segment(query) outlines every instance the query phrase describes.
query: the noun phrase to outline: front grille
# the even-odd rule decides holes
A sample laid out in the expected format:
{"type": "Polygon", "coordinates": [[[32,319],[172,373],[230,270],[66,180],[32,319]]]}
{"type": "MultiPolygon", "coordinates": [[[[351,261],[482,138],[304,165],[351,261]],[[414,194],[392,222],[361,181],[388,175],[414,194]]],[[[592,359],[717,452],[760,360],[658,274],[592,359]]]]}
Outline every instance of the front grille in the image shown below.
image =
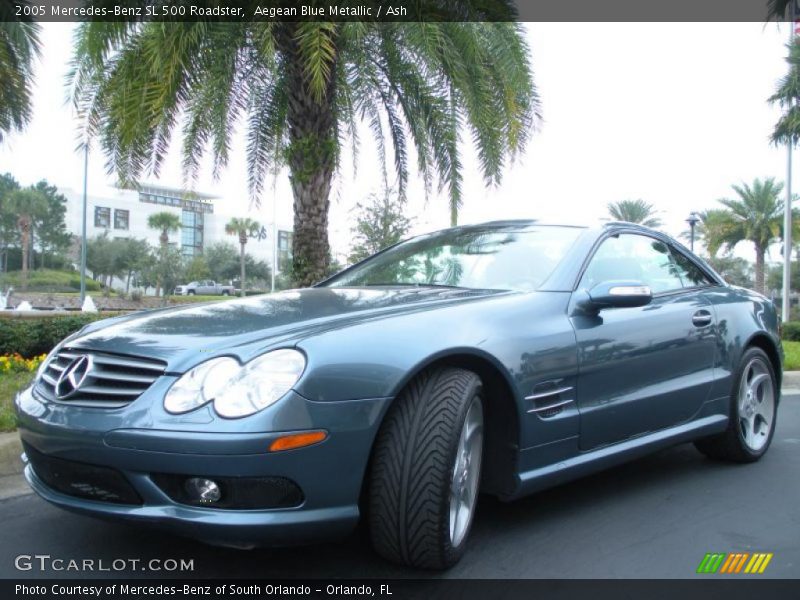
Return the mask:
{"type": "Polygon", "coordinates": [[[76,497],[119,504],[140,505],[144,502],[136,491],[121,473],[111,468],[67,460],[50,456],[40,452],[27,443],[22,443],[25,453],[36,476],[49,487],[64,494],[76,497]]]}
{"type": "Polygon", "coordinates": [[[119,408],[132,402],[148,389],[157,378],[162,375],[166,367],[164,362],[150,359],[81,350],[77,349],[64,348],[49,361],[35,390],[50,400],[85,406],[108,408],[119,408]],[[70,382],[61,385],[60,392],[67,390],[72,393],[60,396],[56,392],[56,387],[60,377],[78,359],[85,356],[90,359],[89,368],[84,379],[76,389],[72,390],[70,382]]]}

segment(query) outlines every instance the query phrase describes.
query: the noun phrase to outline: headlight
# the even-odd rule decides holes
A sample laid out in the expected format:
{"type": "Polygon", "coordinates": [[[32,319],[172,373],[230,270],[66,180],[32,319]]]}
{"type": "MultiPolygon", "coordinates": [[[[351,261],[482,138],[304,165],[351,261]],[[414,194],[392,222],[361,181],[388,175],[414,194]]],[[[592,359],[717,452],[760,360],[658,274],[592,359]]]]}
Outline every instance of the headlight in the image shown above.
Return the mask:
{"type": "Polygon", "coordinates": [[[187,412],[213,401],[215,411],[221,416],[229,418],[248,416],[269,406],[286,394],[301,376],[306,364],[304,355],[297,350],[283,349],[267,353],[242,366],[232,358],[213,359],[199,365],[185,374],[171,387],[164,401],[165,410],[175,414],[187,412]]]}
{"type": "Polygon", "coordinates": [[[195,409],[213,400],[224,386],[240,371],[241,367],[237,361],[231,358],[224,357],[210,360],[195,367],[183,375],[169,390],[164,401],[165,410],[174,414],[184,413],[195,409]]]}
{"type": "Polygon", "coordinates": [[[247,363],[231,381],[214,401],[214,409],[221,416],[231,418],[247,416],[261,410],[274,403],[287,393],[302,375],[306,362],[304,355],[297,350],[283,349],[268,353],[247,363]]]}

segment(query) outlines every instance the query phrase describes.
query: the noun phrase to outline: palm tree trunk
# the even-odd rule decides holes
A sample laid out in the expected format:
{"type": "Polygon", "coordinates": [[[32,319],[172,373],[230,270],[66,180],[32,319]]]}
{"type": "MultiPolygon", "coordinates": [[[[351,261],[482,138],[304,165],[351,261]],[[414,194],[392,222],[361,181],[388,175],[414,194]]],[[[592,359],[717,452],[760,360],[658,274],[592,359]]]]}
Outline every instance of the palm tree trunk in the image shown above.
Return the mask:
{"type": "Polygon", "coordinates": [[[21,284],[22,290],[27,290],[28,272],[29,251],[30,231],[30,222],[27,216],[23,215],[18,221],[21,233],[21,284]]]}
{"type": "Polygon", "coordinates": [[[755,278],[755,287],[757,292],[764,294],[765,292],[765,280],[764,266],[765,258],[765,249],[758,245],[756,245],[755,278]]]}
{"type": "Polygon", "coordinates": [[[240,243],[240,285],[241,287],[240,292],[240,296],[244,298],[245,296],[245,243],[240,243]]]}
{"type": "MultiPolygon", "coordinates": [[[[166,252],[169,241],[167,229],[163,229],[159,237],[159,239],[161,246],[161,254],[160,259],[163,263],[166,259],[166,252]]],[[[157,278],[156,284],[156,288],[155,293],[156,297],[162,296],[162,290],[161,273],[157,278]]]]}
{"type": "MultiPolygon", "coordinates": [[[[308,286],[324,278],[327,271],[330,254],[328,231],[329,196],[335,167],[335,150],[333,105],[335,96],[335,77],[331,77],[323,98],[316,100],[308,89],[305,73],[295,37],[296,24],[286,23],[282,27],[277,39],[279,48],[287,63],[288,112],[287,117],[289,128],[289,165],[294,204],[293,268],[296,285],[303,287],[308,286]]],[[[332,74],[336,67],[334,60],[330,66],[332,74]]]]}

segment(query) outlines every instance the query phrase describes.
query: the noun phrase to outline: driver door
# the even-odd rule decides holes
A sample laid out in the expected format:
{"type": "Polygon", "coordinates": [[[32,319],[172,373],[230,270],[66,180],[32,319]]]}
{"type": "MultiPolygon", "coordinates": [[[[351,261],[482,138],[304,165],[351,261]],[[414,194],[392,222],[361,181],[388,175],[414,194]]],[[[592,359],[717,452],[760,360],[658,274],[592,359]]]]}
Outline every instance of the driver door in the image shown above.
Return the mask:
{"type": "Polygon", "coordinates": [[[698,286],[682,280],[680,268],[666,243],[642,234],[619,233],[604,240],[587,266],[577,289],[589,289],[602,282],[612,280],[636,280],[652,288],[653,301],[644,307],[603,309],[597,316],[573,315],[571,319],[577,337],[579,366],[577,404],[580,414],[580,448],[586,450],[622,441],[638,435],[666,428],[688,420],[699,410],[709,394],[713,380],[713,365],[715,353],[715,325],[712,307],[698,286]]]}

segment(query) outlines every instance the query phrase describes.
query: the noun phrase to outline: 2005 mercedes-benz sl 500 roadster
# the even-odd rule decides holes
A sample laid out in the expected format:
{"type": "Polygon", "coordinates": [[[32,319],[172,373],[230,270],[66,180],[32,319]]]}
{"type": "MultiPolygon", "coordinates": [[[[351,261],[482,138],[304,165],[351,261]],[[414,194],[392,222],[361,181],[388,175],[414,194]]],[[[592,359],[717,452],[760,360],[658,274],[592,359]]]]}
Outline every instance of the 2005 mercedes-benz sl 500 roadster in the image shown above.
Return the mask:
{"type": "Polygon", "coordinates": [[[157,524],[211,543],[243,546],[292,544],[349,533],[362,517],[378,553],[392,561],[425,568],[447,568],[464,554],[479,492],[510,500],[668,446],[691,441],[706,456],[740,462],[756,461],[766,452],[774,432],[782,372],[782,356],[775,308],[764,296],[725,283],[708,265],[666,235],[635,225],[614,222],[595,228],[541,225],[534,221],[506,221],[444,230],[399,243],[311,288],[238,300],[153,311],[96,322],[63,341],[48,355],[31,387],[18,395],[16,403],[29,483],[40,496],[63,508],[96,516],[157,524]]]}

